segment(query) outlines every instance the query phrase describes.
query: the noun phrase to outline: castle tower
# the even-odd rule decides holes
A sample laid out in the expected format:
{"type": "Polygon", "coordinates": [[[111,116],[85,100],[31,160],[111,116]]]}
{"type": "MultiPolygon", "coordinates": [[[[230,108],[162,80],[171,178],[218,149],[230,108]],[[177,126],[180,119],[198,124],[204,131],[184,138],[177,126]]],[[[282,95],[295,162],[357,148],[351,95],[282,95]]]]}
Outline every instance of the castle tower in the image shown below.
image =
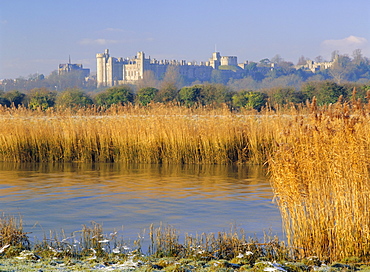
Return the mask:
{"type": "Polygon", "coordinates": [[[221,59],[221,65],[233,66],[237,66],[238,65],[237,62],[237,57],[235,56],[222,56],[221,59]]]}
{"type": "Polygon", "coordinates": [[[107,48],[104,53],[100,53],[96,54],[97,64],[97,87],[109,86],[108,83],[108,60],[110,59],[109,55],[109,51],[107,48]]]}
{"type": "Polygon", "coordinates": [[[218,68],[221,64],[221,57],[219,52],[215,52],[212,55],[212,59],[211,57],[209,61],[210,63],[210,67],[211,65],[214,69],[218,69],[218,68]]]}
{"type": "Polygon", "coordinates": [[[139,72],[138,77],[138,79],[143,79],[144,73],[144,68],[145,68],[144,66],[145,56],[144,52],[141,51],[137,53],[137,64],[138,74],[139,72]]]}

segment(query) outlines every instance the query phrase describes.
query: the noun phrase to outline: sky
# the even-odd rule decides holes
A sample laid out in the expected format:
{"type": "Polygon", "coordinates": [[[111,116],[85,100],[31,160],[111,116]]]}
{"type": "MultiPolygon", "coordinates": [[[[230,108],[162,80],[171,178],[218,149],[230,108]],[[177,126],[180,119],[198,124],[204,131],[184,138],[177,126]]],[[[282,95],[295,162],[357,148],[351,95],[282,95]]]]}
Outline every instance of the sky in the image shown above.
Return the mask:
{"type": "Polygon", "coordinates": [[[68,63],[70,57],[72,63],[81,63],[86,68],[96,71],[96,54],[108,49],[113,57],[133,57],[139,51],[144,51],[146,56],[158,59],[197,61],[207,61],[216,49],[223,56],[238,56],[238,62],[255,61],[280,55],[284,60],[296,63],[301,56],[314,60],[318,55],[330,61],[332,51],[339,50],[340,54],[351,55],[354,49],[361,49],[364,56],[370,57],[370,0],[183,0],[65,0],[61,1],[47,0],[0,0],[0,79],[24,77],[37,73],[48,75],[62,63],[68,63]]]}

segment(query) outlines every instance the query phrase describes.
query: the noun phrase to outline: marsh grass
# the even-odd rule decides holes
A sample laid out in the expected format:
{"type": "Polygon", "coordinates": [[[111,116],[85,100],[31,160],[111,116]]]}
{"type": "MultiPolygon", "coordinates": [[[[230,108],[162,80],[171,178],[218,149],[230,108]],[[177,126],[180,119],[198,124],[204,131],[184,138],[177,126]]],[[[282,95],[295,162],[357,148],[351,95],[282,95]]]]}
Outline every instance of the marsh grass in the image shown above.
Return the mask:
{"type": "Polygon", "coordinates": [[[3,214],[0,217],[0,255],[6,253],[11,255],[16,254],[24,250],[30,249],[30,242],[28,238],[27,233],[23,229],[23,222],[21,217],[9,216],[3,214]]]}
{"type": "Polygon", "coordinates": [[[315,100],[307,105],[311,113],[306,116],[296,116],[294,121],[284,128],[283,133],[285,139],[279,143],[276,151],[270,156],[269,165],[272,184],[277,202],[281,211],[284,227],[293,256],[300,258],[311,256],[317,256],[322,260],[341,260],[345,258],[355,257],[365,261],[370,261],[370,177],[369,173],[370,165],[370,104],[364,103],[358,100],[345,103],[341,101],[333,105],[317,108],[315,100]]]}
{"type": "Polygon", "coordinates": [[[208,107],[188,108],[176,105],[168,105],[154,104],[146,107],[140,107],[131,105],[112,107],[108,109],[92,108],[40,111],[33,111],[23,108],[0,108],[0,161],[25,162],[70,162],[74,161],[93,162],[130,162],[153,163],[198,164],[219,164],[242,163],[246,162],[259,163],[263,162],[271,148],[274,138],[274,131],[271,126],[273,118],[269,118],[268,110],[260,116],[253,112],[233,113],[227,108],[216,108],[208,107]]]}
{"type": "Polygon", "coordinates": [[[290,260],[289,251],[283,242],[276,237],[266,234],[263,240],[261,241],[254,237],[246,237],[245,233],[243,229],[238,229],[233,225],[229,231],[223,231],[215,233],[185,234],[182,244],[179,242],[180,238],[180,232],[172,226],[160,224],[159,228],[154,228],[152,224],[150,227],[149,236],[150,238],[149,255],[157,258],[172,257],[205,261],[218,260],[232,260],[233,262],[253,265],[257,260],[283,261],[290,260]]]}

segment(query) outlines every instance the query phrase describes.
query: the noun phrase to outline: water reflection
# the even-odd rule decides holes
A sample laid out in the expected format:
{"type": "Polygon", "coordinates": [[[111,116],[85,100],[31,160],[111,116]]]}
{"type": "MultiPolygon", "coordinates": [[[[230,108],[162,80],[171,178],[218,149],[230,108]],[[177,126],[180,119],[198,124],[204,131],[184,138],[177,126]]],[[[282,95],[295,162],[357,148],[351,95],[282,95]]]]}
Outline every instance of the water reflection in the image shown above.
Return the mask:
{"type": "Polygon", "coordinates": [[[271,228],[280,235],[281,227],[280,215],[275,204],[271,202],[272,196],[271,189],[265,177],[264,169],[260,166],[180,165],[106,164],[26,164],[0,163],[0,209],[7,214],[21,214],[26,224],[26,231],[32,231],[34,235],[40,237],[44,231],[64,229],[67,233],[80,229],[82,225],[94,221],[102,223],[106,232],[116,229],[123,230],[123,235],[132,238],[137,238],[137,233],[151,224],[162,222],[171,224],[183,233],[215,232],[229,229],[231,222],[243,228],[250,234],[262,235],[262,231],[271,228]]]}

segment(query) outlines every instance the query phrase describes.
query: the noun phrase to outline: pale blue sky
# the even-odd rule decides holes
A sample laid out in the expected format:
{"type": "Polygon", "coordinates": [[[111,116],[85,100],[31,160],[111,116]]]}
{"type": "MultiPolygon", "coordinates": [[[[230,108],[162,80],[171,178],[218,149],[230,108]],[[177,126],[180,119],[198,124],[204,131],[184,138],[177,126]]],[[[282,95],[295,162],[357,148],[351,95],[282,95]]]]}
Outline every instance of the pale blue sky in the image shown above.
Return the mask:
{"type": "Polygon", "coordinates": [[[47,0],[0,0],[0,79],[24,76],[38,72],[48,75],[57,68],[59,63],[66,63],[70,54],[73,63],[81,63],[92,71],[96,70],[95,55],[108,47],[113,57],[132,57],[139,51],[144,51],[147,56],[158,59],[171,59],[193,61],[207,61],[215,49],[215,44],[222,55],[237,55],[239,63],[247,60],[258,61],[264,58],[271,58],[278,54],[284,59],[296,63],[301,55],[313,59],[319,55],[329,60],[332,50],[338,50],[342,53],[351,54],[354,49],[360,48],[365,56],[370,57],[370,0],[188,0],[184,1],[166,0],[65,0],[61,1],[47,0]]]}

